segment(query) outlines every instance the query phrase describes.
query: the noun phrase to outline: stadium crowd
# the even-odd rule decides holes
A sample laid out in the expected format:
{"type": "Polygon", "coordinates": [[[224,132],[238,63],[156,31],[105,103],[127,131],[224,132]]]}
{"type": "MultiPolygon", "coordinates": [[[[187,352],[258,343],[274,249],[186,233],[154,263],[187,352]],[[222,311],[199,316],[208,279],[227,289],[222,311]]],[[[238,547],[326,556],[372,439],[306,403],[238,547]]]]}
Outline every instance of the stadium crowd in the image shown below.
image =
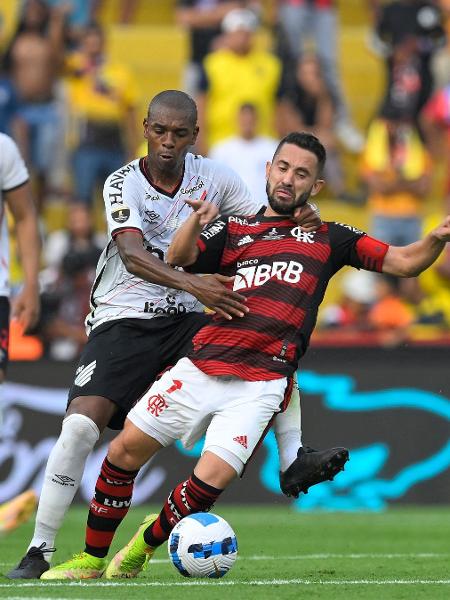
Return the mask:
{"type": "MultiPolygon", "coordinates": [[[[315,133],[327,148],[326,192],[321,211],[341,215],[351,210],[371,235],[394,245],[408,245],[434,226],[450,208],[450,0],[368,0],[364,1],[366,43],[372,57],[385,70],[384,89],[378,90],[369,77],[365,83],[367,99],[379,94],[375,109],[362,120],[356,116],[344,82],[339,54],[342,2],[323,0],[234,1],[160,0],[164,15],[170,5],[166,26],[185,33],[191,52],[180,69],[179,88],[188,91],[198,103],[200,132],[195,151],[227,164],[241,175],[257,201],[265,204],[264,169],[279,139],[294,129],[315,133]]],[[[105,240],[103,218],[96,218],[105,177],[128,161],[144,154],[139,126],[147,85],[123,48],[120,61],[110,51],[111,31],[119,26],[132,33],[147,25],[149,37],[158,23],[141,18],[143,0],[120,3],[120,11],[112,16],[108,0],[87,1],[29,0],[5,3],[0,9],[0,129],[15,139],[31,175],[32,188],[40,216],[43,243],[41,285],[42,316],[35,333],[32,355],[70,361],[77,357],[86,339],[84,323],[97,261],[105,240]]],[[[395,345],[414,338],[450,337],[450,248],[438,262],[418,279],[402,280],[364,273],[347,273],[340,279],[340,289],[322,311],[316,342],[346,343],[354,341],[395,345]]],[[[29,353],[29,347],[14,326],[18,358],[29,353]]],[[[20,290],[21,273],[18,266],[13,267],[13,284],[20,290]]]]}

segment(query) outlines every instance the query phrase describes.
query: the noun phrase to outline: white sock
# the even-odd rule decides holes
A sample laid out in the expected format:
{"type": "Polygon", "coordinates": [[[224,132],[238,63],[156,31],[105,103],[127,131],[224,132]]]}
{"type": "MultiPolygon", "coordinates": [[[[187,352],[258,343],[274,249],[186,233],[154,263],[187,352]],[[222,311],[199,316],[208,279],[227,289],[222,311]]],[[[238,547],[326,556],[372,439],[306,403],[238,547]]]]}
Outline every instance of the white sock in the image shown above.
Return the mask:
{"type": "MultiPolygon", "coordinates": [[[[56,535],[71,504],[81,482],[86,460],[98,439],[100,434],[98,427],[89,417],[79,414],[72,414],[63,420],[61,433],[49,456],[46,467],[43,486],[40,497],[36,518],[34,534],[28,549],[33,546],[38,547],[45,542],[47,548],[53,548],[56,535]]],[[[44,551],[45,559],[50,562],[52,554],[44,551]]]]}
{"type": "Polygon", "coordinates": [[[295,381],[290,401],[287,409],[282,413],[277,414],[273,427],[277,443],[280,467],[280,471],[284,472],[293,462],[297,457],[297,453],[300,446],[302,446],[301,423],[300,398],[297,385],[295,381]]]}

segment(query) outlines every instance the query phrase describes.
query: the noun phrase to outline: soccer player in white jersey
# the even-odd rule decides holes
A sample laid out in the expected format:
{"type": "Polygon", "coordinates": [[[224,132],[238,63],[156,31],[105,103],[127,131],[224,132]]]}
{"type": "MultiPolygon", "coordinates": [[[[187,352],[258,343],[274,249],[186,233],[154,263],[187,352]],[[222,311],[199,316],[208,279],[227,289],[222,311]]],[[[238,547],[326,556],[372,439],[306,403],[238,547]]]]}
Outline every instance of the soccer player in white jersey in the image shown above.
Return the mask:
{"type": "MultiPolygon", "coordinates": [[[[257,210],[245,185],[233,171],[211,160],[187,152],[195,142],[198,133],[196,104],[188,95],[180,91],[170,90],[158,94],[150,103],[147,117],[144,121],[144,135],[148,143],[148,156],[133,161],[109,176],[104,187],[104,199],[110,240],[100,258],[91,295],[91,311],[87,318],[89,338],[81,357],[69,395],[68,406],[61,433],[48,459],[36,520],[35,531],[27,552],[17,567],[8,573],[8,578],[37,578],[48,569],[55,538],[80,483],[87,457],[105,428],[120,429],[130,408],[163,370],[186,354],[193,336],[211,318],[203,312],[203,305],[230,319],[243,317],[246,311],[243,297],[222,285],[229,280],[221,275],[197,276],[171,267],[164,262],[165,253],[177,229],[193,211],[184,201],[201,198],[217,205],[223,214],[247,214],[257,210]]],[[[341,469],[347,457],[340,449],[318,452],[306,452],[301,447],[298,400],[293,415],[285,413],[276,425],[276,433],[283,446],[280,464],[282,472],[295,465],[301,474],[286,491],[293,493],[332,476],[341,469]]],[[[307,226],[319,220],[309,205],[299,210],[297,218],[300,225],[307,226]]]]}
{"type": "MultiPolygon", "coordinates": [[[[39,314],[39,297],[38,276],[40,249],[40,239],[38,231],[37,216],[31,193],[28,171],[14,141],[4,133],[0,133],[0,412],[1,410],[1,388],[4,381],[8,360],[9,330],[10,312],[12,318],[18,319],[26,333],[36,324],[39,314]],[[23,271],[23,286],[10,305],[9,264],[9,244],[6,205],[14,220],[18,247],[23,271]]],[[[12,530],[29,517],[36,503],[35,494],[30,490],[0,507],[0,530],[12,530]]]]}

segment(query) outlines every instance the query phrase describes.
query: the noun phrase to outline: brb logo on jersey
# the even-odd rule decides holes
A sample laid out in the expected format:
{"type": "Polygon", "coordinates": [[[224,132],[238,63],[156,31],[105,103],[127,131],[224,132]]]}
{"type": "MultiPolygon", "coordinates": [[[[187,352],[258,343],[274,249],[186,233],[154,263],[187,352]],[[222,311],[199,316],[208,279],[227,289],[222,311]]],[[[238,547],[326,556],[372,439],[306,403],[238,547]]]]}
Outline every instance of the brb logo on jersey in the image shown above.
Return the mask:
{"type": "Polygon", "coordinates": [[[293,284],[299,283],[303,269],[303,265],[295,261],[275,261],[271,264],[257,264],[257,259],[239,262],[234,282],[233,290],[236,291],[261,286],[273,278],[293,284]]]}

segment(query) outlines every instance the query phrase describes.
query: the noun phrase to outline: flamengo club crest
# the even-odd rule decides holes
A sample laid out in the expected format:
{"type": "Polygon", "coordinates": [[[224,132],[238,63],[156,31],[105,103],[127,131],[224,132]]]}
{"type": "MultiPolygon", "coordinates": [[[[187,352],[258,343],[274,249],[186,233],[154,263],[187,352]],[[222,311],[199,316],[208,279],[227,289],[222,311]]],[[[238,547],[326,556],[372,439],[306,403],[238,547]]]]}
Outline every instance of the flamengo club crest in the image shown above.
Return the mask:
{"type": "Polygon", "coordinates": [[[297,241],[311,244],[314,243],[314,232],[306,232],[301,229],[302,228],[298,226],[291,229],[291,233],[292,235],[297,241]]]}

